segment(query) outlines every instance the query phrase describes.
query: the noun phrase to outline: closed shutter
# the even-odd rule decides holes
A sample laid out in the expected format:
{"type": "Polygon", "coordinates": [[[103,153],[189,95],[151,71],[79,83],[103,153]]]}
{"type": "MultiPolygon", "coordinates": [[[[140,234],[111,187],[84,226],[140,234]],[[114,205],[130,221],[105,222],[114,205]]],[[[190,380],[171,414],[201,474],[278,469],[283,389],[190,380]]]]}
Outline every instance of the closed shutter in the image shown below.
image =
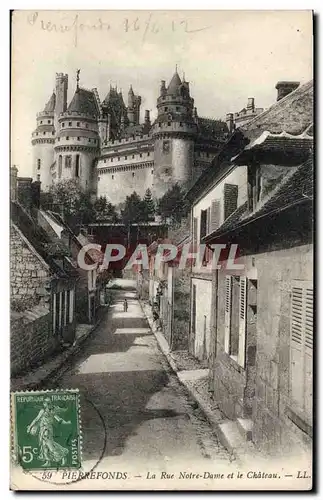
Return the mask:
{"type": "Polygon", "coordinates": [[[209,234],[211,231],[211,208],[210,206],[207,210],[207,218],[206,216],[207,220],[206,229],[206,234],[209,234]]]}
{"type": "Polygon", "coordinates": [[[239,339],[238,358],[238,362],[243,368],[245,365],[245,359],[246,337],[246,326],[247,304],[247,277],[240,277],[240,282],[239,305],[239,339]]]}
{"type": "Polygon", "coordinates": [[[207,210],[201,210],[200,221],[200,242],[205,235],[206,235],[207,231],[207,210]]]}
{"type": "Polygon", "coordinates": [[[74,318],[74,289],[71,289],[70,291],[69,302],[70,300],[69,313],[69,323],[72,323],[74,318]]]}
{"type": "Polygon", "coordinates": [[[231,313],[232,291],[232,277],[230,276],[226,276],[225,281],[225,352],[229,353],[230,338],[231,320],[231,313]]]}
{"type": "Polygon", "coordinates": [[[220,200],[215,200],[212,202],[211,209],[211,219],[210,223],[211,225],[210,232],[215,231],[220,225],[220,200]]]}
{"type": "Polygon", "coordinates": [[[66,326],[67,322],[67,292],[68,294],[67,290],[65,290],[64,295],[64,326],[66,326]]]}
{"type": "Polygon", "coordinates": [[[291,308],[291,346],[291,398],[300,410],[304,411],[311,416],[312,408],[312,362],[313,340],[313,289],[308,286],[305,282],[299,282],[297,285],[292,287],[291,308]]]}
{"type": "Polygon", "coordinates": [[[62,325],[62,321],[63,305],[63,293],[61,292],[59,292],[59,328],[61,329],[62,325]]]}
{"type": "Polygon", "coordinates": [[[56,298],[56,294],[53,294],[52,310],[53,328],[53,333],[57,332],[56,331],[56,298]]]}
{"type": "Polygon", "coordinates": [[[192,325],[191,329],[193,337],[194,338],[195,338],[196,328],[196,285],[193,284],[192,289],[192,325]]]}
{"type": "Polygon", "coordinates": [[[193,220],[193,251],[196,251],[197,242],[197,238],[198,232],[197,233],[198,227],[198,218],[194,217],[193,220]]]}

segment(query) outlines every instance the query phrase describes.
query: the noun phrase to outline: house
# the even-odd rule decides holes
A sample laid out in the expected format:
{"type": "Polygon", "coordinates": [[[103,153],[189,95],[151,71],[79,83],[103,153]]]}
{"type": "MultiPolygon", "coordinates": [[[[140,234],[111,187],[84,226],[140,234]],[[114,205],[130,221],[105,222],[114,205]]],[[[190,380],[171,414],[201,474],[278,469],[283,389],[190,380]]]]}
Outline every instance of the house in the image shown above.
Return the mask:
{"type": "Polygon", "coordinates": [[[15,375],[45,361],[52,353],[66,345],[73,343],[75,338],[75,293],[77,277],[73,268],[63,254],[53,249],[51,241],[39,225],[26,209],[16,201],[11,201],[11,222],[10,226],[11,236],[10,267],[11,313],[11,374],[15,375]]]}
{"type": "Polygon", "coordinates": [[[197,357],[208,356],[214,397],[222,411],[246,439],[250,439],[262,450],[282,453],[301,448],[306,450],[311,446],[312,422],[313,281],[312,215],[313,207],[313,82],[309,82],[281,96],[281,85],[277,102],[253,120],[236,131],[224,147],[214,165],[188,193],[192,206],[193,235],[196,240],[209,246],[215,244],[238,245],[239,253],[234,263],[239,269],[228,270],[228,254],[222,254],[220,268],[206,272],[210,259],[204,258],[199,275],[192,274],[190,338],[194,340],[193,351],[197,357]],[[204,298],[211,292],[211,303],[206,306],[204,298]]]}
{"type": "Polygon", "coordinates": [[[96,319],[98,309],[100,305],[100,295],[101,289],[104,285],[104,281],[99,279],[99,267],[98,265],[101,260],[101,256],[96,250],[92,249],[88,251],[85,257],[85,261],[87,265],[91,265],[92,269],[83,269],[78,263],[78,257],[80,250],[91,242],[81,231],[77,237],[75,234],[60,214],[47,210],[38,210],[37,217],[39,224],[46,230],[47,234],[52,234],[62,242],[69,251],[71,263],[75,268],[79,278],[77,285],[77,296],[76,300],[77,310],[77,321],[80,323],[94,323],[96,319]]]}

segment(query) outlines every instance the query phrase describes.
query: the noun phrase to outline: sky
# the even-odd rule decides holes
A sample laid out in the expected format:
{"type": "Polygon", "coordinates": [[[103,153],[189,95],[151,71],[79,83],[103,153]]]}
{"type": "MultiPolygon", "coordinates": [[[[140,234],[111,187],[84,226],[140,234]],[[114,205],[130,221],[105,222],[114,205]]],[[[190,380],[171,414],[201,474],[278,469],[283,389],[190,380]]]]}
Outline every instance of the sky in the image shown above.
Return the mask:
{"type": "Polygon", "coordinates": [[[80,86],[86,88],[97,88],[102,101],[108,92],[111,84],[123,90],[125,101],[131,83],[136,94],[142,95],[141,115],[143,119],[144,109],[150,109],[152,118],[156,116],[156,103],[162,78],[168,83],[177,65],[180,76],[190,82],[191,93],[200,117],[224,118],[226,113],[239,111],[246,106],[248,97],[254,97],[256,106],[267,108],[276,100],[277,92],[274,85],[280,80],[295,80],[304,83],[312,78],[312,11],[101,11],[21,11],[14,11],[12,24],[11,97],[11,165],[17,165],[20,176],[32,176],[32,155],[31,134],[36,126],[36,113],[43,109],[55,87],[55,76],[56,72],[69,73],[68,100],[72,99],[76,84],[76,70],[80,69],[80,86]]]}

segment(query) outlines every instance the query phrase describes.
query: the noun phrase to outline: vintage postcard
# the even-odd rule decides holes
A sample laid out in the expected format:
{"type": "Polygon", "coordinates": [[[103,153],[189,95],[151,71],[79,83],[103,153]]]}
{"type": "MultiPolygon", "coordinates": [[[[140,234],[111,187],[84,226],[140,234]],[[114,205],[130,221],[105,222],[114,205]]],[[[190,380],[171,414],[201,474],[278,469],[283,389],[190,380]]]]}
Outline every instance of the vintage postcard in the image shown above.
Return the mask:
{"type": "Polygon", "coordinates": [[[12,490],[217,490],[311,490],[313,486],[312,448],[313,430],[313,153],[313,11],[300,11],[76,11],[18,10],[12,12],[10,208],[11,372],[10,454],[12,490]]]}

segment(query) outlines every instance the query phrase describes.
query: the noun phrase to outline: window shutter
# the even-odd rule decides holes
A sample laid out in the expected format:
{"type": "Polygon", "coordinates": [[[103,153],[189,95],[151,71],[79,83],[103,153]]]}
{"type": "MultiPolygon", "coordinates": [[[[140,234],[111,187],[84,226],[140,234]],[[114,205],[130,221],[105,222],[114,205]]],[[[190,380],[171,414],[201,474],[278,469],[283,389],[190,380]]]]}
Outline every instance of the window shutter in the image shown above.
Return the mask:
{"type": "Polygon", "coordinates": [[[215,200],[212,202],[211,209],[211,226],[210,230],[211,232],[217,230],[220,225],[220,200],[215,200]]]}
{"type": "Polygon", "coordinates": [[[292,287],[291,308],[291,342],[290,346],[291,350],[291,397],[294,403],[303,411],[310,415],[312,411],[312,362],[313,340],[313,289],[308,287],[303,283],[297,283],[297,285],[292,287]]]}
{"type": "Polygon", "coordinates": [[[63,296],[62,292],[59,292],[59,328],[63,327],[62,326],[62,320],[63,304],[63,296]]]}
{"type": "Polygon", "coordinates": [[[70,292],[69,301],[70,299],[69,314],[69,323],[71,323],[73,322],[74,314],[74,289],[71,289],[70,292]]]}
{"type": "Polygon", "coordinates": [[[57,332],[56,331],[56,293],[54,293],[53,296],[52,308],[53,318],[53,333],[57,332]]]}
{"type": "Polygon", "coordinates": [[[207,218],[206,230],[206,234],[209,234],[211,231],[211,208],[210,206],[207,210],[207,214],[206,218],[207,218]]]}
{"type": "Polygon", "coordinates": [[[229,353],[230,338],[231,318],[231,311],[232,289],[232,277],[230,276],[226,276],[225,281],[225,352],[229,353]]]}
{"type": "Polygon", "coordinates": [[[243,368],[245,365],[245,355],[246,333],[246,326],[247,304],[247,277],[240,277],[240,283],[239,306],[239,343],[238,358],[238,362],[243,368]]]}
{"type": "Polygon", "coordinates": [[[207,231],[207,210],[201,210],[200,219],[200,240],[206,235],[207,231]]]}
{"type": "Polygon", "coordinates": [[[198,222],[198,218],[194,217],[193,222],[193,251],[197,250],[196,249],[197,243],[197,236],[198,222]]]}
{"type": "Polygon", "coordinates": [[[193,284],[192,289],[192,322],[191,331],[195,339],[196,327],[196,286],[197,285],[193,284]]]}

